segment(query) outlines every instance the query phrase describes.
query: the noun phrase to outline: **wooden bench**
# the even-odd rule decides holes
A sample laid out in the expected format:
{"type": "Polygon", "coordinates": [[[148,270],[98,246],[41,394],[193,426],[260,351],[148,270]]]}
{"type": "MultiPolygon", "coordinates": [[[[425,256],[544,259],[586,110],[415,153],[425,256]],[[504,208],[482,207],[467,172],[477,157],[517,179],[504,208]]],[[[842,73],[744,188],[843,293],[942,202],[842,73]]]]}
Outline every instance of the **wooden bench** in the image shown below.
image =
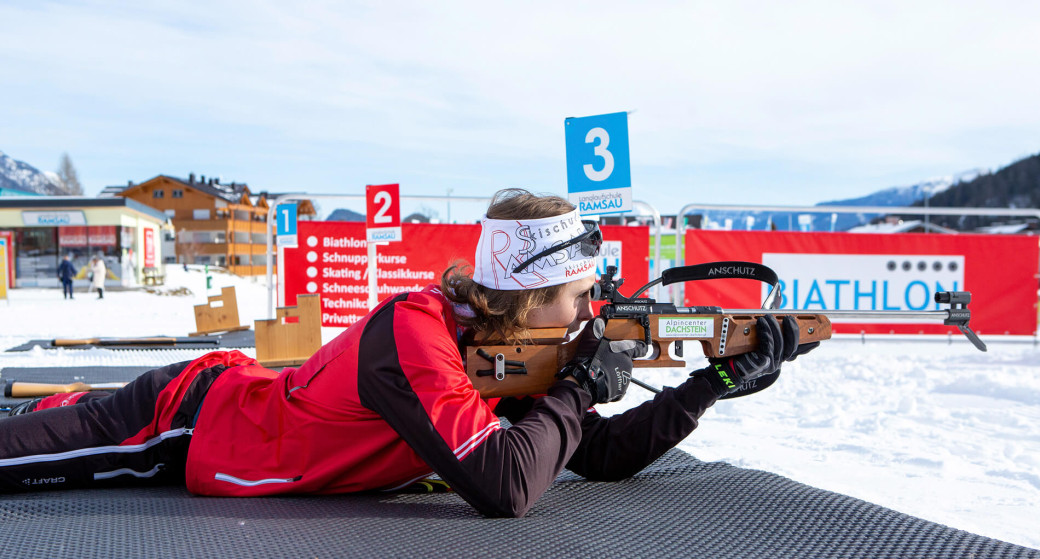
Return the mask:
{"type": "Polygon", "coordinates": [[[143,270],[143,285],[163,285],[164,283],[165,275],[158,267],[145,267],[143,270]]]}
{"type": "Polygon", "coordinates": [[[256,356],[258,361],[265,367],[280,367],[300,365],[320,349],[322,344],[321,331],[321,315],[320,294],[298,295],[297,306],[278,307],[275,319],[255,321],[256,356]],[[292,317],[298,318],[297,322],[287,322],[292,317]]]}
{"type": "Polygon", "coordinates": [[[208,334],[238,331],[250,329],[248,325],[240,325],[236,294],[233,286],[221,288],[221,296],[209,296],[207,304],[195,305],[194,309],[197,331],[189,334],[189,336],[200,336],[208,334]]]}

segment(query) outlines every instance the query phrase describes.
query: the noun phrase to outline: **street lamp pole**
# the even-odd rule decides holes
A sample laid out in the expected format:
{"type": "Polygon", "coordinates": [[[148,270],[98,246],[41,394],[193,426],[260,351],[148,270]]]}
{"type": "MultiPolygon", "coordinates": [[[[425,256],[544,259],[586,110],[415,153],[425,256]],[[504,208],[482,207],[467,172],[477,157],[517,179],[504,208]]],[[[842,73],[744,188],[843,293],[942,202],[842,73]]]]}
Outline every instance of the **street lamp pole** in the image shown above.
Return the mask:
{"type": "Polygon", "coordinates": [[[446,196],[447,198],[447,217],[446,221],[448,224],[452,223],[451,218],[451,208],[450,203],[451,205],[450,197],[453,191],[453,188],[448,188],[446,196]]]}

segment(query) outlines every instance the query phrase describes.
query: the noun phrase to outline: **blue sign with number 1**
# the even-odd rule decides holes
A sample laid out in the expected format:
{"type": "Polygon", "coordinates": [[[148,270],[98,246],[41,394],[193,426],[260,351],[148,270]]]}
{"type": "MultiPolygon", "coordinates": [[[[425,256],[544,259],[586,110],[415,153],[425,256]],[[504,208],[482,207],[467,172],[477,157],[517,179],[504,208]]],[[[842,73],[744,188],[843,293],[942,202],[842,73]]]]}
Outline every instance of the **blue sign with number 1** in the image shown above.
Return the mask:
{"type": "Polygon", "coordinates": [[[278,246],[293,247],[297,246],[297,207],[296,203],[283,203],[278,205],[276,212],[276,233],[278,246]]]}
{"type": "Polygon", "coordinates": [[[618,213],[631,210],[631,178],[627,116],[625,112],[586,117],[565,119],[565,131],[568,189],[570,200],[578,205],[582,214],[618,213]]]}

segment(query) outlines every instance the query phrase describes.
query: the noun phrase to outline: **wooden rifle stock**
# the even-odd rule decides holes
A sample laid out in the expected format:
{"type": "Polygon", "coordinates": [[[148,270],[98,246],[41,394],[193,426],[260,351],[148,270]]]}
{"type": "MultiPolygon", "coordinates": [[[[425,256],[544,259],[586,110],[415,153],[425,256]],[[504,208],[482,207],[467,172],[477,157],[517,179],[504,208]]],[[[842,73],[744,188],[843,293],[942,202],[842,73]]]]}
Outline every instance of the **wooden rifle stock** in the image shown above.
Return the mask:
{"type": "MultiPolygon", "coordinates": [[[[801,344],[831,338],[831,324],[826,315],[800,312],[784,313],[773,310],[757,314],[651,314],[648,319],[651,348],[647,358],[634,360],[635,368],[685,367],[686,363],[673,357],[682,358],[686,347],[685,341],[699,342],[706,357],[726,357],[750,352],[757,347],[756,319],[764,314],[772,314],[782,321],[793,318],[798,321],[801,344]]],[[[484,398],[544,394],[555,381],[557,372],[574,357],[578,340],[566,341],[566,328],[531,329],[531,344],[505,345],[493,341],[466,346],[466,372],[474,386],[484,398]]],[[[614,318],[607,321],[604,337],[613,340],[646,340],[644,324],[637,318],[614,318]]]]}

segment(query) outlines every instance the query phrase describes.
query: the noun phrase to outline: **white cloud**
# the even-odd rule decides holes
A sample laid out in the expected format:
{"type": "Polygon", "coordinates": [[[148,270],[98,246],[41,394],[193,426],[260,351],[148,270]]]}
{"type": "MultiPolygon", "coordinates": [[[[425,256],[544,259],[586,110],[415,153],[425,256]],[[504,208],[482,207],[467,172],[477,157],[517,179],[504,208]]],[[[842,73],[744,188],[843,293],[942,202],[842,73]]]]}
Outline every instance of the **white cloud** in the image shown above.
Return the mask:
{"type": "MultiPolygon", "coordinates": [[[[473,188],[551,180],[562,186],[563,117],[629,110],[634,175],[652,177],[660,190],[689,186],[693,177],[740,192],[760,192],[764,202],[812,203],[839,183],[857,189],[851,196],[891,185],[870,180],[910,181],[979,166],[994,166],[1036,149],[1038,124],[1040,4],[1023,2],[751,2],[535,2],[520,4],[473,2],[168,2],[114,8],[102,2],[6,4],[0,7],[0,59],[7,87],[0,92],[0,147],[17,156],[20,137],[28,153],[90,150],[86,162],[115,174],[107,183],[139,178],[87,144],[118,144],[152,172],[181,172],[198,162],[238,162],[251,183],[286,181],[288,165],[311,166],[310,189],[342,188],[342,169],[390,175],[395,164],[439,184],[445,175],[470,176],[473,188]],[[797,200],[775,198],[766,184],[801,184],[797,200]],[[254,154],[294,153],[281,161],[256,161],[254,154]],[[320,176],[340,177],[323,185],[320,176]]],[[[696,195],[728,203],[724,193],[705,191],[696,195]]]]}

